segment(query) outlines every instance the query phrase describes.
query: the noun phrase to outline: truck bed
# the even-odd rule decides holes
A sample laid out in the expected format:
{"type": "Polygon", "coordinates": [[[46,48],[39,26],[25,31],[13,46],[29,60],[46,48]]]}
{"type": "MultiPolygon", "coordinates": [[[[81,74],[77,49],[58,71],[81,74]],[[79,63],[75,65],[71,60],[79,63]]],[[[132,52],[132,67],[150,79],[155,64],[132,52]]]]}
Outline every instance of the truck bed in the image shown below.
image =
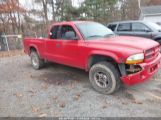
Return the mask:
{"type": "Polygon", "coordinates": [[[40,51],[37,51],[40,57],[41,58],[45,58],[45,47],[46,43],[45,45],[45,39],[43,38],[25,38],[23,42],[24,42],[24,48],[25,54],[26,52],[29,56],[30,54],[30,49],[35,48],[38,50],[40,51]]]}

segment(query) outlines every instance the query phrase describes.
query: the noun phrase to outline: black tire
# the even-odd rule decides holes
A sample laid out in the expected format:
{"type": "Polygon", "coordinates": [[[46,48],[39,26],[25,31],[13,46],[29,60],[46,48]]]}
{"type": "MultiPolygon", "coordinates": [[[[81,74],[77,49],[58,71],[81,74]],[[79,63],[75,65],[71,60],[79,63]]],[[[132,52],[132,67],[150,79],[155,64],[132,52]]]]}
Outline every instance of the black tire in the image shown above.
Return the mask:
{"type": "MultiPolygon", "coordinates": [[[[161,50],[161,39],[157,39],[156,41],[160,44],[160,50],[161,50]]],[[[160,51],[161,52],[161,51],[160,51]]]]}
{"type": "Polygon", "coordinates": [[[158,39],[155,41],[159,42],[160,46],[161,44],[161,39],[158,39]]]}
{"type": "Polygon", "coordinates": [[[34,69],[37,70],[38,70],[43,67],[45,63],[44,64],[44,60],[40,59],[40,58],[36,51],[32,51],[30,55],[31,61],[31,63],[34,69]]]}
{"type": "Polygon", "coordinates": [[[89,79],[94,89],[99,92],[103,94],[111,94],[113,93],[119,89],[121,85],[120,76],[118,71],[114,65],[108,62],[102,62],[98,63],[92,66],[89,73],[89,79]],[[102,85],[102,86],[101,88],[101,81],[105,81],[103,82],[102,83],[103,84],[107,84],[107,86],[102,85]],[[106,78],[105,80],[103,79],[106,78]],[[101,77],[102,75],[102,79],[101,77]]]}

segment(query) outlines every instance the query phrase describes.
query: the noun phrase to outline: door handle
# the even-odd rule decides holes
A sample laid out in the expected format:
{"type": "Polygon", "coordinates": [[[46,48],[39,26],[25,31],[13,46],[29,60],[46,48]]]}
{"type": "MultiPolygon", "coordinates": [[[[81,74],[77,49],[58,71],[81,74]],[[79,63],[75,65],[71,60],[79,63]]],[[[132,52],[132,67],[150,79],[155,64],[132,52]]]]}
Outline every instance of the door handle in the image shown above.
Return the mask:
{"type": "Polygon", "coordinates": [[[60,46],[60,44],[58,43],[56,43],[56,48],[59,48],[60,46]]]}

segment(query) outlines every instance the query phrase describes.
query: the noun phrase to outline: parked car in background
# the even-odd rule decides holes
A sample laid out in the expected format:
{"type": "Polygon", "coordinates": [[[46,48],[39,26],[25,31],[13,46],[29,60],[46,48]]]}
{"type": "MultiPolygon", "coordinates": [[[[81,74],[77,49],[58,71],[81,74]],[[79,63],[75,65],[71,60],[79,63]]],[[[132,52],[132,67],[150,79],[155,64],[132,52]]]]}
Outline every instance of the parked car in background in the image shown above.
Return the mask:
{"type": "Polygon", "coordinates": [[[161,26],[161,22],[157,22],[158,25],[161,26]]]}
{"type": "Polygon", "coordinates": [[[131,36],[135,36],[149,38],[154,40],[160,43],[161,45],[161,26],[160,26],[155,23],[143,21],[121,21],[123,22],[118,22],[110,23],[106,26],[109,28],[116,33],[116,34],[125,36],[126,35],[131,36]]]}

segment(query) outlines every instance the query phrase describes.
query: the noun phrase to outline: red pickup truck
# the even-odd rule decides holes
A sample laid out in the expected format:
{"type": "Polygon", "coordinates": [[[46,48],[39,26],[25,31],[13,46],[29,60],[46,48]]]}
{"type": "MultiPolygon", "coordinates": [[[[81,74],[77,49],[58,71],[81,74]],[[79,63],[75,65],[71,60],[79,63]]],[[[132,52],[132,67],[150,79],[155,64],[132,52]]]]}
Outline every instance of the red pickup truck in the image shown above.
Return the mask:
{"type": "Polygon", "coordinates": [[[48,61],[66,65],[78,68],[83,69],[88,72],[89,70],[89,79],[93,87],[99,92],[106,94],[110,94],[119,89],[121,84],[129,85],[133,85],[144,81],[148,79],[159,69],[160,65],[161,56],[159,43],[148,39],[136,37],[124,36],[116,36],[113,32],[103,25],[99,23],[86,21],[74,21],[72,22],[64,22],[56,23],[49,28],[48,38],[25,38],[23,42],[25,51],[31,58],[31,62],[34,69],[40,69],[48,61]]]}

